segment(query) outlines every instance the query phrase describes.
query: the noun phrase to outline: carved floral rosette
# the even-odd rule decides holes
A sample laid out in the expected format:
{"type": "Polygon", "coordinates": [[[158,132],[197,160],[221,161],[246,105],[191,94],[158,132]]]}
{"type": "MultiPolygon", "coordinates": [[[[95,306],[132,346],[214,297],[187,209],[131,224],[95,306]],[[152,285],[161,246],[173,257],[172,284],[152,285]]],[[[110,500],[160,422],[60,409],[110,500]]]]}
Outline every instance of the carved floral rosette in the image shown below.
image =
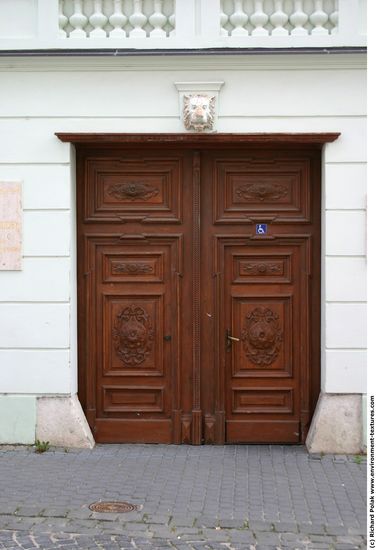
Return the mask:
{"type": "Polygon", "coordinates": [[[253,363],[261,367],[269,366],[275,361],[279,353],[282,341],[282,331],[280,327],[278,314],[268,308],[258,307],[247,313],[245,321],[245,326],[242,331],[242,340],[245,353],[249,360],[253,363]]]}
{"type": "Polygon", "coordinates": [[[250,263],[243,266],[242,265],[242,269],[248,274],[254,275],[283,274],[283,269],[282,265],[275,264],[269,263],[250,263]]]}
{"type": "Polygon", "coordinates": [[[146,183],[138,182],[131,182],[127,183],[122,183],[111,185],[108,191],[108,194],[118,199],[123,200],[129,200],[133,201],[140,200],[148,200],[159,194],[159,189],[150,185],[146,183]]]}
{"type": "Polygon", "coordinates": [[[117,274],[121,274],[134,275],[151,273],[153,270],[152,266],[148,264],[138,263],[130,263],[118,262],[113,264],[113,272],[117,274]]]}
{"type": "Polygon", "coordinates": [[[287,186],[281,184],[273,183],[254,183],[250,184],[246,184],[239,187],[236,191],[237,196],[241,199],[245,200],[268,201],[279,200],[287,195],[288,191],[287,186]]]}
{"type": "Polygon", "coordinates": [[[133,304],[127,307],[117,315],[113,332],[114,345],[117,353],[122,360],[126,365],[131,367],[139,365],[144,362],[150,353],[154,336],[154,331],[151,325],[150,318],[146,311],[141,307],[133,304]]]}

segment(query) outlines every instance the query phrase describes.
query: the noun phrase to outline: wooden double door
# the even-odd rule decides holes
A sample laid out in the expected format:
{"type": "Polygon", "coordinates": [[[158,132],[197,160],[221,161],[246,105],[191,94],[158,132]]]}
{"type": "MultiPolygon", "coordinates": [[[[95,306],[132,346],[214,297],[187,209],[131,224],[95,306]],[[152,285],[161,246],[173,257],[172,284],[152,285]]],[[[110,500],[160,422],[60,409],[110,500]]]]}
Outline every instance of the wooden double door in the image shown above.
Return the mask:
{"type": "Polygon", "coordinates": [[[97,442],[204,443],[303,443],[319,390],[320,273],[320,149],[314,146],[232,144],[199,146],[168,144],[114,146],[80,146],[77,151],[78,173],[77,195],[78,229],[79,397],[97,442]]]}

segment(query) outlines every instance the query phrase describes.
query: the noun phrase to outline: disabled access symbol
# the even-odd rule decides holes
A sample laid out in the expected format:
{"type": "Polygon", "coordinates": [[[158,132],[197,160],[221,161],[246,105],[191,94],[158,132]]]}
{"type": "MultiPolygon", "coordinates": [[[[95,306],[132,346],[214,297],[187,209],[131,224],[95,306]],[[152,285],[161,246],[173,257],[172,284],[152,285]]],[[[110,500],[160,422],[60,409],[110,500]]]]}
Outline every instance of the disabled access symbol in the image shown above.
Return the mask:
{"type": "Polygon", "coordinates": [[[259,235],[263,235],[267,234],[267,224],[256,224],[256,234],[259,235]]]}

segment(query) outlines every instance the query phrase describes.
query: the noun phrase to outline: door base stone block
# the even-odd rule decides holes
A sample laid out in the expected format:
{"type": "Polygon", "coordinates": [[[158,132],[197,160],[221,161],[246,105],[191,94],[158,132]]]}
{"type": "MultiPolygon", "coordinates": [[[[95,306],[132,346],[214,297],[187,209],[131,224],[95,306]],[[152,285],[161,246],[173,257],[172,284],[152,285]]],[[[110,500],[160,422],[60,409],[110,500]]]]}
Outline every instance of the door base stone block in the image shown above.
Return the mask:
{"type": "Polygon", "coordinates": [[[321,393],[319,398],[306,441],[306,447],[310,453],[332,453],[341,454],[362,452],[362,396],[359,394],[330,394],[321,393]]]}
{"type": "Polygon", "coordinates": [[[49,441],[50,445],[63,447],[84,448],[93,448],[95,444],[91,431],[79,401],[76,395],[64,397],[41,397],[37,399],[37,412],[36,439],[43,441],[49,441]]]}

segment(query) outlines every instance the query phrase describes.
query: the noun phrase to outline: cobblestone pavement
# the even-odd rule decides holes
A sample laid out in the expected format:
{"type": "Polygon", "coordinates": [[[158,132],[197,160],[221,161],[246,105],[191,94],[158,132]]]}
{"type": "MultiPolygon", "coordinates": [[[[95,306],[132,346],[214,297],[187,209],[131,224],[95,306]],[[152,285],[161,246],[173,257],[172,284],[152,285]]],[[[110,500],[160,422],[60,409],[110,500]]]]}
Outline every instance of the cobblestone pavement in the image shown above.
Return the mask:
{"type": "Polygon", "coordinates": [[[32,447],[0,447],[0,549],[126,549],[230,550],[257,549],[330,549],[345,550],[366,548],[366,465],[364,457],[326,455],[308,455],[303,446],[226,446],[98,445],[94,450],[75,450],[53,449],[37,455],[32,447]],[[139,511],[123,514],[93,513],[88,506],[95,501],[124,501],[141,506],[139,511]]]}

